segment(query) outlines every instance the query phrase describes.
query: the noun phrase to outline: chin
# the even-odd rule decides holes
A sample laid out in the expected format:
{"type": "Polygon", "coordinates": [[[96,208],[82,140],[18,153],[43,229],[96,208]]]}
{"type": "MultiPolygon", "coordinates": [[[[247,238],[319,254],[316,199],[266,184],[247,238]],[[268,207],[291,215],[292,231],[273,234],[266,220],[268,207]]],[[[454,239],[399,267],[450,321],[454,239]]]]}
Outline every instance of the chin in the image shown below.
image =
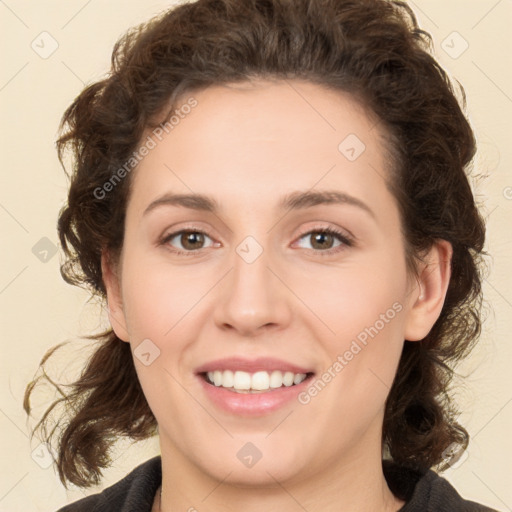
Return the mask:
{"type": "Polygon", "coordinates": [[[215,475],[212,475],[215,479],[236,487],[249,488],[259,487],[260,488],[280,488],[284,483],[294,479],[299,476],[300,468],[297,467],[293,460],[289,460],[282,459],[278,461],[274,460],[266,463],[262,459],[251,468],[245,467],[241,464],[232,465],[226,473],[221,473],[217,470],[215,475]]]}
{"type": "MultiPolygon", "coordinates": [[[[287,481],[304,478],[310,470],[309,465],[305,459],[304,448],[299,440],[297,445],[283,445],[283,439],[276,436],[275,442],[265,438],[268,434],[257,436],[245,436],[243,440],[238,439],[228,448],[222,450],[218,449],[216,453],[211,453],[200,461],[200,468],[216,480],[239,487],[264,487],[275,488],[287,481]]],[[[314,454],[310,454],[309,459],[313,459],[314,454]]]]}

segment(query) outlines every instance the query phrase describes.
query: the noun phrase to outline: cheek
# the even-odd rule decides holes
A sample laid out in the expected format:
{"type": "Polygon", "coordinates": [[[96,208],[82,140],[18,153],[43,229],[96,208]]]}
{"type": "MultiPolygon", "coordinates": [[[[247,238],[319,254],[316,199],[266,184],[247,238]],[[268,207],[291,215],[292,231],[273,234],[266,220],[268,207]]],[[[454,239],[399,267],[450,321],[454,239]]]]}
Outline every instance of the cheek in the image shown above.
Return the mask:
{"type": "Polygon", "coordinates": [[[372,264],[357,264],[338,269],[324,269],[309,276],[296,290],[298,296],[308,297],[307,305],[309,311],[302,318],[309,318],[309,330],[316,333],[325,355],[324,374],[319,379],[327,384],[329,400],[340,404],[340,408],[332,414],[343,414],[347,410],[359,410],[363,403],[368,414],[374,414],[383,404],[393,381],[403,345],[406,306],[405,301],[407,286],[405,268],[398,253],[395,257],[384,256],[372,258],[372,264]]]}
{"type": "Polygon", "coordinates": [[[134,340],[146,337],[158,339],[162,339],[171,334],[184,318],[194,314],[194,310],[218,279],[218,275],[200,265],[192,266],[175,266],[161,262],[149,261],[144,262],[144,255],[139,258],[133,257],[126,265],[123,270],[123,301],[127,327],[130,334],[130,339],[134,340]]]}
{"type": "Polygon", "coordinates": [[[335,438],[355,441],[383,412],[385,402],[393,382],[403,345],[404,311],[399,288],[390,280],[385,287],[367,275],[356,275],[354,271],[344,279],[323,288],[324,293],[317,291],[314,297],[318,314],[334,333],[327,331],[323,324],[316,320],[314,330],[317,335],[318,353],[324,355],[323,370],[301,398],[301,402],[315,417],[324,419],[325,424],[337,424],[335,438]]]}
{"type": "Polygon", "coordinates": [[[403,319],[397,319],[397,310],[402,310],[406,285],[405,272],[401,272],[398,264],[395,269],[391,262],[387,266],[380,259],[380,265],[375,262],[379,259],[374,259],[365,266],[359,261],[339,267],[322,267],[312,268],[299,279],[290,275],[290,280],[294,283],[293,289],[297,296],[303,298],[305,306],[303,318],[315,318],[318,333],[322,327],[327,339],[331,339],[334,345],[340,340],[354,339],[360,334],[364,342],[365,329],[375,325],[379,331],[388,330],[391,323],[397,328],[403,319]]]}

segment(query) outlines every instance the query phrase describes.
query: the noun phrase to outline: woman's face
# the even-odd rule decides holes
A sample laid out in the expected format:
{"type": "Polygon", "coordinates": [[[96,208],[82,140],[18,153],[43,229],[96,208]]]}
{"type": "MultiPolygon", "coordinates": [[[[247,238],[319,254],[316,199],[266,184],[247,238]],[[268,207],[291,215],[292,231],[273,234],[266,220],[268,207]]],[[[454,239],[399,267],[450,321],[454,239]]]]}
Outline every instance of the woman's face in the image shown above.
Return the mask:
{"type": "Polygon", "coordinates": [[[162,453],[172,463],[218,479],[239,483],[292,482],[326,471],[337,471],[379,456],[384,405],[396,371],[404,339],[419,339],[429,331],[418,319],[419,287],[414,279],[408,280],[397,204],[386,185],[390,162],[381,129],[350,97],[307,82],[259,82],[255,85],[215,86],[191,95],[195,100],[169,132],[147,133],[153,140],[134,173],[119,271],[120,291],[117,295],[115,278],[107,277],[112,324],[120,338],[130,342],[140,383],[159,426],[162,453]],[[235,392],[231,386],[263,388],[256,392],[235,392]],[[206,382],[203,372],[212,371],[217,385],[206,382]]]}

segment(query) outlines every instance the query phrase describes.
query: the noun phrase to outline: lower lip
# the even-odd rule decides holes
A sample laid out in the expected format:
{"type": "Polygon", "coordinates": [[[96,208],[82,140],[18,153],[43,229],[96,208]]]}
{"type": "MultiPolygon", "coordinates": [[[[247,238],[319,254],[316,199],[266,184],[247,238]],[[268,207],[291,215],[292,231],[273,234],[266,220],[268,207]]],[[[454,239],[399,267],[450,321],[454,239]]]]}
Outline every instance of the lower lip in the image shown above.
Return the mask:
{"type": "Polygon", "coordinates": [[[309,375],[304,381],[297,385],[280,387],[267,392],[255,393],[239,393],[230,391],[225,388],[208,383],[201,375],[197,376],[206,395],[214,404],[223,410],[236,415],[245,416],[260,416],[272,413],[285,405],[295,399],[299,393],[305,390],[309,385],[313,375],[309,375]]]}

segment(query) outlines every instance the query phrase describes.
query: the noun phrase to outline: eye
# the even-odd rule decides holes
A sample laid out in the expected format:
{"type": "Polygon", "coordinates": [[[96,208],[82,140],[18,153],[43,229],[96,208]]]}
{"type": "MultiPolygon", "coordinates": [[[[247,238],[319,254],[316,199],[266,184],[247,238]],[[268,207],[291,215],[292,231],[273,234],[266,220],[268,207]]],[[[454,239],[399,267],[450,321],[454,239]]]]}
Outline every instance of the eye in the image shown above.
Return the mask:
{"type": "Polygon", "coordinates": [[[354,244],[347,234],[344,233],[333,228],[322,228],[316,228],[301,235],[300,239],[310,240],[310,248],[316,252],[325,253],[326,255],[334,253],[344,249],[344,245],[349,247],[354,244]],[[338,242],[338,245],[332,245],[338,242]]]}
{"type": "MultiPolygon", "coordinates": [[[[199,250],[204,248],[205,239],[213,240],[205,233],[198,230],[182,230],[166,235],[161,242],[162,245],[169,245],[172,247],[172,251],[178,254],[192,255],[199,250]],[[175,248],[174,244],[178,243],[182,247],[175,248]]],[[[210,247],[214,245],[213,242],[210,247]]]]}
{"type": "MultiPolygon", "coordinates": [[[[184,229],[167,235],[160,241],[161,245],[170,246],[170,250],[174,253],[180,255],[193,256],[198,254],[200,250],[210,247],[219,246],[205,232],[194,229],[184,229]],[[205,247],[206,238],[212,242],[205,247]]],[[[330,255],[353,245],[352,239],[346,234],[333,228],[322,227],[312,229],[300,236],[299,240],[310,239],[310,247],[302,247],[324,255],[330,255]]]]}

